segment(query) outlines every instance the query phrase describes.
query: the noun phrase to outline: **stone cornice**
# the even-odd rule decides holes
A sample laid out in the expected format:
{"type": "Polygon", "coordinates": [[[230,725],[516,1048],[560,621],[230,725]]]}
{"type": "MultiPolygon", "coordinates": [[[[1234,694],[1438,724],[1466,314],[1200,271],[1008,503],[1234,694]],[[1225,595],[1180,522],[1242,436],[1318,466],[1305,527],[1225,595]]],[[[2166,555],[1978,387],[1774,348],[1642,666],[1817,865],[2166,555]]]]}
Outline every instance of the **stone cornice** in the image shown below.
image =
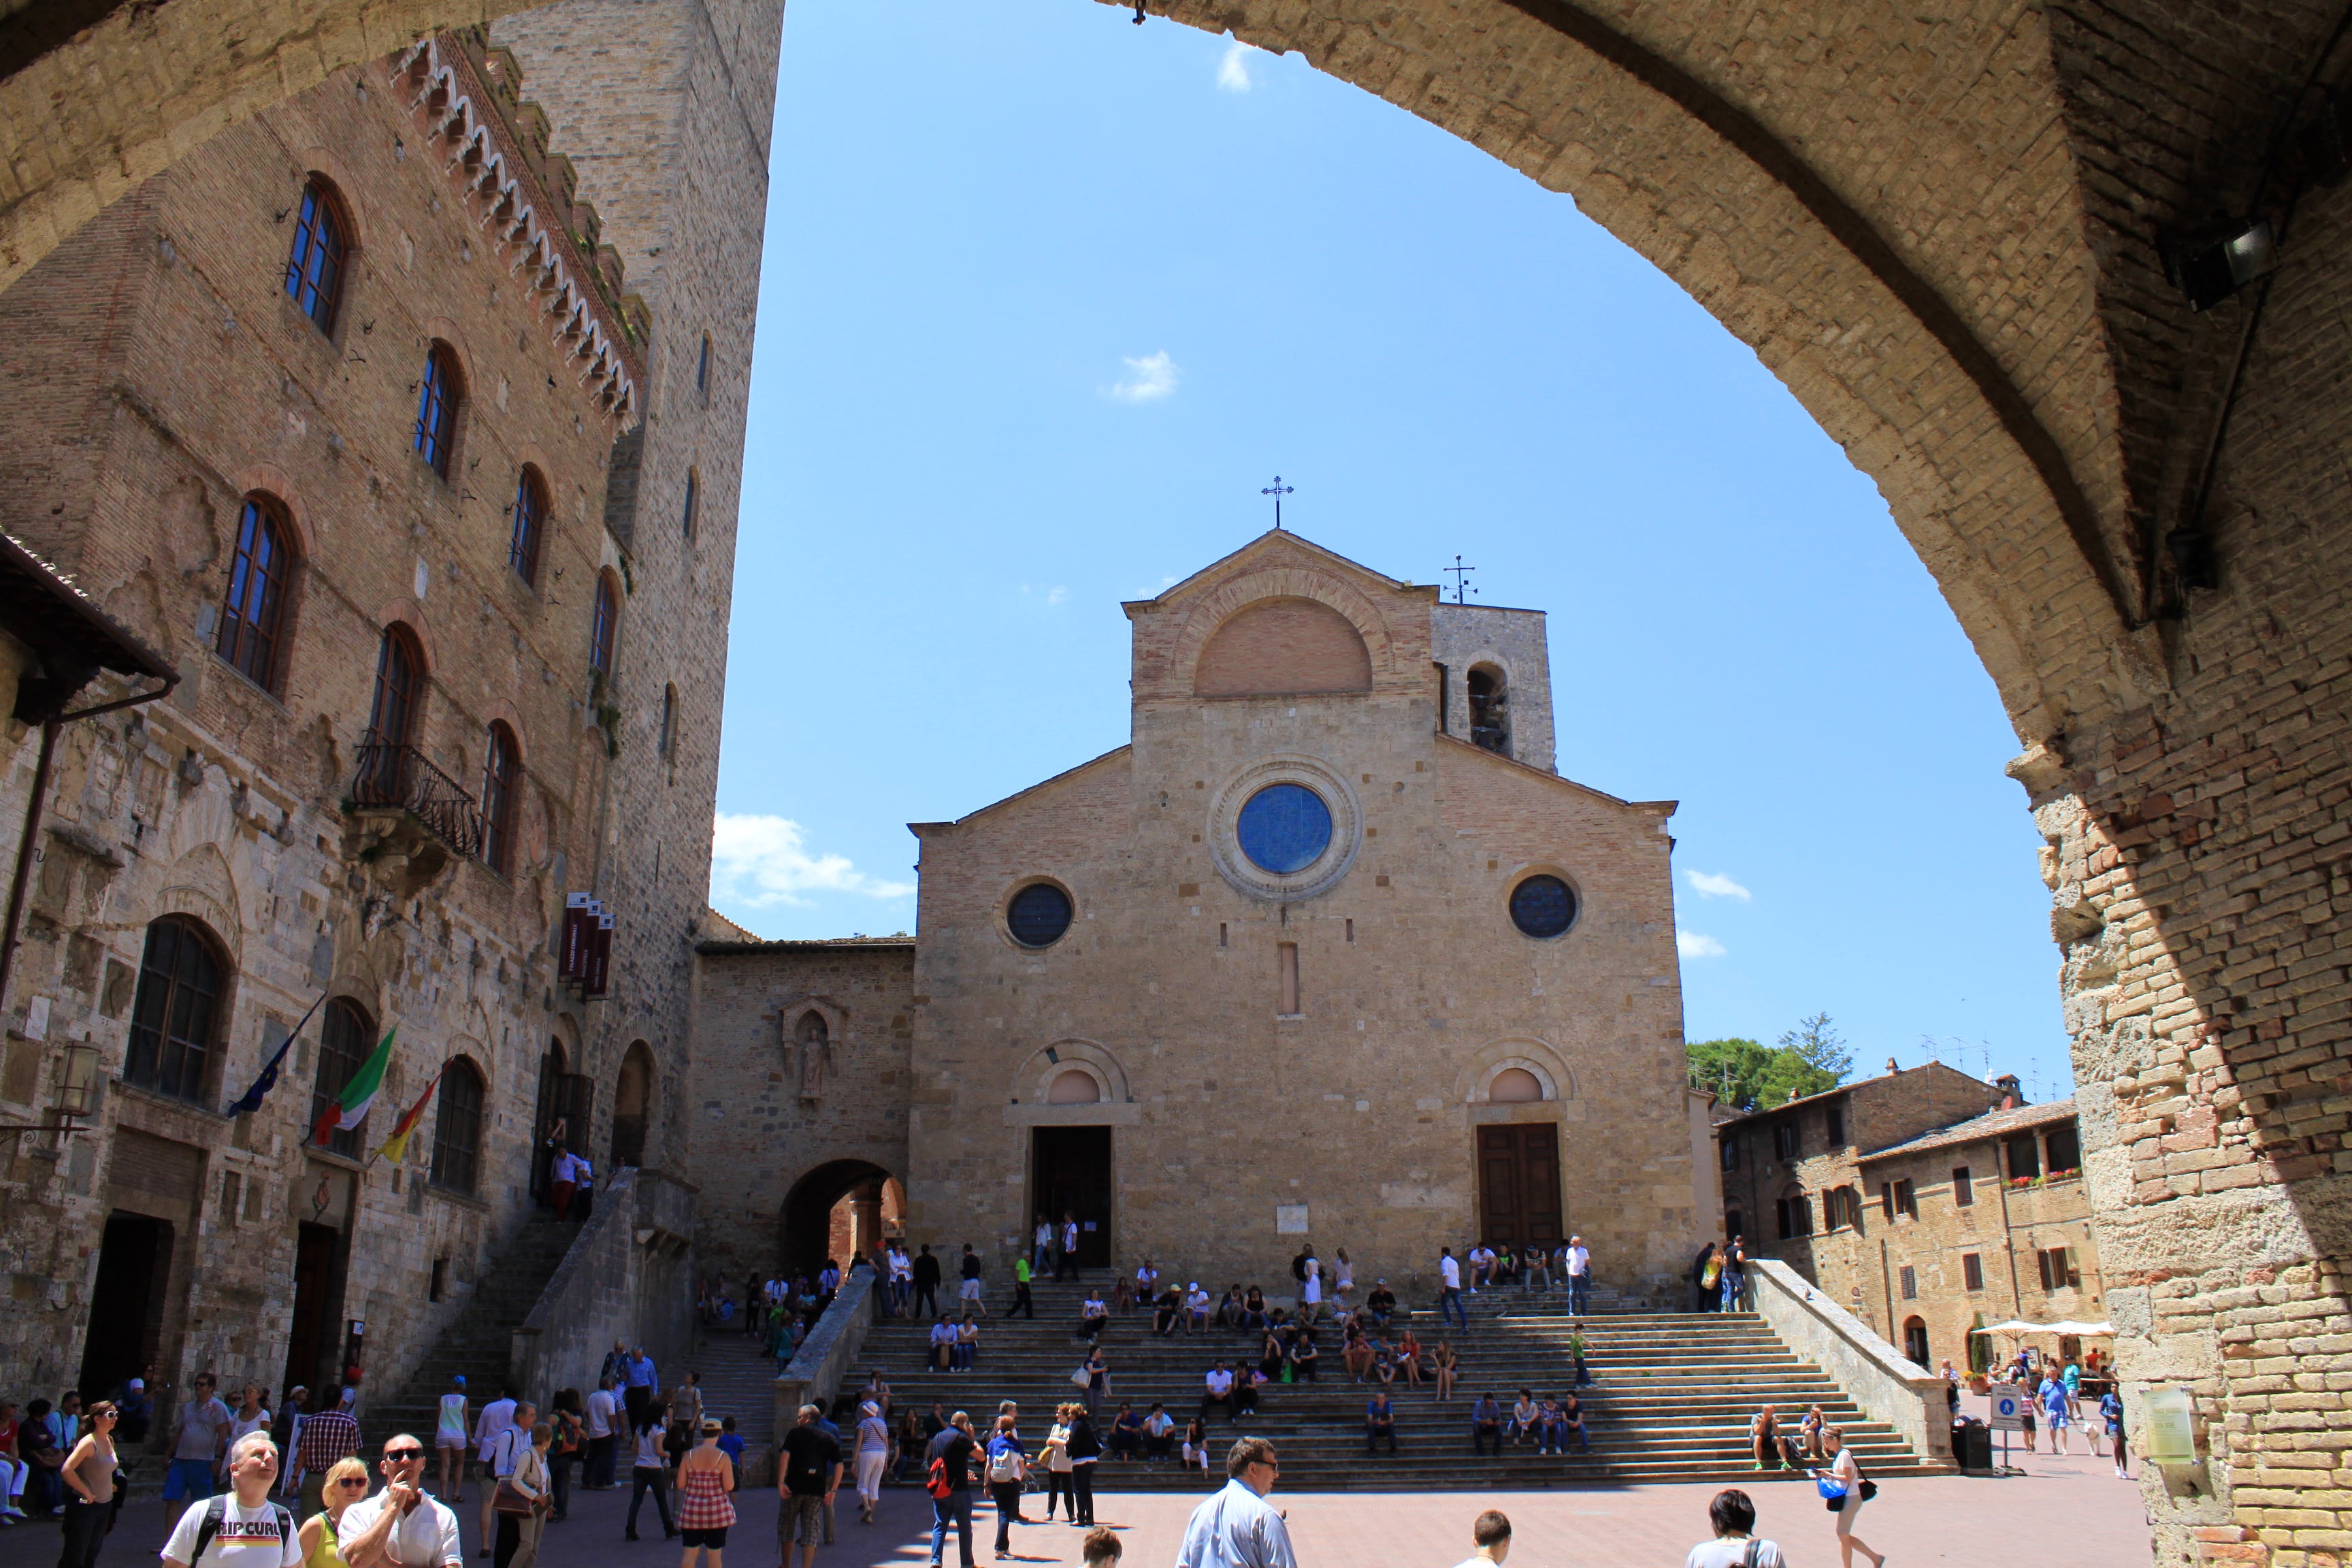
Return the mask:
{"type": "Polygon", "coordinates": [[[436,34],[394,56],[389,64],[393,83],[404,98],[432,155],[440,156],[461,201],[525,288],[596,410],[615,436],[636,423],[643,412],[641,347],[649,333],[649,316],[642,301],[622,293],[622,264],[614,248],[598,245],[594,210],[573,200],[568,163],[520,136],[514,122],[528,117],[535,129],[544,124],[519,93],[520,73],[503,51],[490,52],[478,28],[468,35],[436,34]]]}

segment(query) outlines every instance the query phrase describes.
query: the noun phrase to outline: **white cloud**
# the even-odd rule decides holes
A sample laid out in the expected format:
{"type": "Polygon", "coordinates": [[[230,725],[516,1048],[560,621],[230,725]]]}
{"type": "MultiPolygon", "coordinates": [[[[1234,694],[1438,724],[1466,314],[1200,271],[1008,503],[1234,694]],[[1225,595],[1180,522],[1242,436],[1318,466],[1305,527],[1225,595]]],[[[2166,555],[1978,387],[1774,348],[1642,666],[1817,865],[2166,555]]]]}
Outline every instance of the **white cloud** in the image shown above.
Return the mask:
{"type": "Polygon", "coordinates": [[[1727,951],[1721,942],[1710,936],[1677,929],[1675,939],[1678,955],[1684,959],[1712,958],[1725,956],[1727,951]]]}
{"type": "Polygon", "coordinates": [[[1166,397],[1175,390],[1180,371],[1167,352],[1163,350],[1141,358],[1121,356],[1129,374],[1108,389],[1108,396],[1131,403],[1145,403],[1166,397]]]}
{"type": "Polygon", "coordinates": [[[800,824],[780,816],[721,812],[714,819],[710,895],[713,902],[728,902],[741,908],[810,907],[809,893],[846,893],[878,899],[902,898],[916,891],[915,883],[883,880],[858,870],[845,855],[810,853],[800,824]]]}
{"type": "Polygon", "coordinates": [[[1255,83],[1248,68],[1249,57],[1262,51],[1244,42],[1236,40],[1231,42],[1220,59],[1217,76],[1217,86],[1223,90],[1238,93],[1250,91],[1255,83]]]}
{"type": "Polygon", "coordinates": [[[1047,591],[1046,602],[1049,606],[1057,605],[1065,602],[1069,595],[1066,586],[1055,586],[1047,591]]]}
{"type": "Polygon", "coordinates": [[[1727,875],[1705,873],[1695,869],[1685,869],[1685,875],[1692,889],[1704,899],[1729,898],[1745,902],[1752,900],[1751,891],[1727,875]]]}

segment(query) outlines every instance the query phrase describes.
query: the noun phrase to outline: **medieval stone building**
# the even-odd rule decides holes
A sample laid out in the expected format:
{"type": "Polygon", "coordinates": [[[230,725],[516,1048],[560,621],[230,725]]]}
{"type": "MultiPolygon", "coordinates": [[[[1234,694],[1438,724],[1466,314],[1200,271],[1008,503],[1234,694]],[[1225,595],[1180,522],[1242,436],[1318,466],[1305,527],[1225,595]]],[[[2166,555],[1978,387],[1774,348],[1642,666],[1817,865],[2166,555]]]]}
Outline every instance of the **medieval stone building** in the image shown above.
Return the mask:
{"type": "Polygon", "coordinates": [[[1077,1218],[1087,1264],[1154,1258],[1192,1275],[1284,1280],[1300,1243],[1348,1247],[1360,1274],[1429,1279],[1442,1245],[1588,1237],[1603,1279],[1643,1289],[1671,1277],[1712,1207],[1712,1173],[1692,1157],[1664,803],[1626,803],[1556,774],[1542,616],[1453,604],[1276,531],[1127,611],[1133,626],[1131,743],[956,820],[913,825],[921,847],[918,935],[911,941],[706,944],[697,1031],[698,1162],[707,1177],[703,1252],[767,1264],[824,1245],[817,1216],[858,1183],[903,1182],[909,1236],[1007,1258],[1040,1214],[1077,1218]]]}
{"type": "MultiPolygon", "coordinates": [[[[108,1390],[143,1367],[166,1402],[199,1369],[235,1382],[394,1384],[530,1223],[554,1133],[608,1169],[681,1163],[691,935],[704,900],[771,88],[740,101],[727,78],[772,85],[779,6],[751,0],[727,37],[673,39],[627,112],[696,151],[695,169],[630,167],[630,255],[605,240],[594,155],[614,133],[585,115],[554,126],[532,89],[572,100],[558,57],[539,82],[486,31],[438,35],[331,78],[228,130],[114,203],[0,299],[10,446],[0,464],[0,522],[177,675],[161,699],[60,727],[46,779],[42,726],[11,720],[0,740],[0,795],[10,829],[41,811],[7,983],[0,1116],[47,1121],[79,1108],[84,1131],[20,1137],[0,1175],[0,1243],[18,1305],[0,1336],[17,1388],[108,1390]],[[314,1142],[313,1121],[389,1032],[391,1068],[363,1125],[314,1142]],[[562,949],[566,907],[593,898],[608,928],[592,967],[562,949]],[[376,1152],[410,1106],[423,1107],[404,1157],[376,1152]],[[244,1114],[224,1112],[275,1062],[275,1084],[244,1114]],[[656,268],[641,264],[673,231],[695,243],[656,268]]],[[[53,714],[16,697],[60,677],[56,650],[19,625],[0,641],[0,713],[53,714]]],[[[68,707],[153,691],[154,682],[103,675],[68,707]]],[[[677,29],[703,6],[636,6],[677,29]]]]}

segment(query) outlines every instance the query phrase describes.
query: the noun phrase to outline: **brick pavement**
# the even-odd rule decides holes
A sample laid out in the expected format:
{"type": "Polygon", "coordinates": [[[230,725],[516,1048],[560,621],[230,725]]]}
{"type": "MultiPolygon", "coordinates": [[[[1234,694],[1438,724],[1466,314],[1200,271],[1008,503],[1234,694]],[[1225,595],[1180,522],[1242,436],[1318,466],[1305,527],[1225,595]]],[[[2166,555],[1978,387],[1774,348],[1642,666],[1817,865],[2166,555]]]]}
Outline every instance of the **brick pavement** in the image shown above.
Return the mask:
{"type": "MultiPolygon", "coordinates": [[[[1673,1568],[1703,1533],[1708,1484],[1495,1493],[1275,1495],[1286,1510],[1303,1568],[1444,1568],[1470,1555],[1469,1522],[1483,1507],[1498,1506],[1513,1518],[1519,1563],[1673,1568]]],[[[1937,1478],[1890,1480],[1869,1506],[1861,1534],[1899,1567],[1995,1568],[2029,1552],[2035,1568],[2109,1568],[2148,1562],[2152,1543],[2137,1486],[2116,1480],[2105,1459],[2024,1455],[2011,1450],[2028,1474],[2001,1479],[1937,1478]]],[[[667,1568],[675,1560],[648,1510],[641,1542],[620,1540],[628,1493],[575,1494],[572,1518],[551,1530],[541,1556],[547,1568],[667,1568]]],[[[918,1568],[928,1560],[929,1502],[915,1487],[887,1489],[877,1527],[857,1526],[854,1501],[842,1502],[839,1542],[819,1552],[817,1568],[918,1568]]],[[[1108,1490],[1097,1494],[1097,1521],[1122,1530],[1130,1568],[1164,1568],[1172,1563],[1194,1496],[1108,1490]]],[[[1754,1486],[1764,1533],[1780,1543],[1792,1568],[1827,1568],[1837,1562],[1831,1519],[1809,1486],[1776,1481],[1754,1486]]],[[[163,1510],[149,1489],[100,1553],[101,1564],[151,1563],[167,1531],[163,1510]]],[[[741,1518],[728,1556],[734,1568],[773,1568],[774,1497],[763,1489],[738,1500],[741,1518]]],[[[1058,1523],[1015,1530],[1013,1560],[1024,1564],[1078,1564],[1080,1532],[1058,1523]]],[[[0,1568],[46,1568],[57,1559],[56,1530],[35,1525],[0,1532],[0,1568]]],[[[994,1517],[984,1502],[975,1510],[977,1562],[991,1563],[994,1517]]],[[[471,1494],[464,1512],[469,1550],[473,1547],[471,1494]]]]}

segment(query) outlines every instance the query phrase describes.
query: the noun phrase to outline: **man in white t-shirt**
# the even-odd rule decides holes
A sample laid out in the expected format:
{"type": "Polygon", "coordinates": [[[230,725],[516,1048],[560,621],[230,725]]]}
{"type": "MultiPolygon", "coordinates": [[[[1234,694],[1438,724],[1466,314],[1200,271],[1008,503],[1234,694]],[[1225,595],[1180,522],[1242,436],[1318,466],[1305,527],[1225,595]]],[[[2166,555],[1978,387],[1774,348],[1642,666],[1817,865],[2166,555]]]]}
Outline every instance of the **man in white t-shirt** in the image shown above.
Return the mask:
{"type": "Polygon", "coordinates": [[[1482,1242],[1474,1246],[1468,1255],[1470,1268],[1470,1293],[1477,1293],[1482,1285],[1490,1284],[1494,1281],[1496,1260],[1496,1253],[1482,1242]]]}
{"type": "Polygon", "coordinates": [[[1474,1522],[1473,1535],[1475,1551],[1457,1568],[1498,1568],[1507,1559],[1510,1550],[1512,1528],[1507,1517],[1498,1510],[1489,1510],[1479,1514],[1474,1522]]]}
{"type": "Polygon", "coordinates": [[[1439,1262],[1441,1279],[1440,1318],[1443,1326],[1449,1309],[1465,1332],[1468,1328],[1466,1313],[1461,1300],[1461,1267],[1451,1252],[1450,1247],[1443,1247],[1439,1262]]]}
{"type": "Polygon", "coordinates": [[[1783,1568],[1783,1560],[1777,1543],[1752,1537],[1756,1513],[1753,1502],[1742,1490],[1727,1489],[1718,1493],[1709,1505],[1709,1517],[1716,1539],[1696,1544],[1687,1555],[1685,1568],[1783,1568]]]}
{"type": "Polygon", "coordinates": [[[583,1484],[586,1489],[602,1489],[614,1484],[613,1472],[618,1418],[619,1401],[613,1392],[613,1380],[608,1377],[601,1379],[598,1388],[589,1395],[585,1405],[584,1426],[589,1446],[583,1484]]]}
{"type": "Polygon", "coordinates": [[[292,1513],[268,1496],[279,1470],[277,1448],[266,1432],[255,1431],[238,1439],[229,1449],[230,1494],[194,1501],[182,1514],[160,1555],[166,1568],[299,1568],[302,1554],[292,1513]]]}
{"type": "Polygon", "coordinates": [[[453,1510],[423,1491],[421,1482],[426,1457],[423,1442],[404,1433],[392,1437],[384,1446],[379,1468],[387,1484],[382,1491],[350,1507],[338,1526],[339,1553],[350,1568],[465,1568],[458,1521],[453,1510]]]}
{"type": "Polygon", "coordinates": [[[512,1426],[518,1406],[511,1386],[501,1386],[499,1398],[485,1405],[478,1416],[474,1435],[477,1460],[480,1468],[477,1478],[481,1497],[479,1509],[481,1540],[491,1541],[495,1526],[493,1505],[496,1489],[495,1458],[499,1439],[512,1426]]]}
{"type": "Polygon", "coordinates": [[[486,1542],[495,1539],[497,1521],[494,1507],[498,1483],[512,1476],[521,1454],[530,1447],[536,1408],[531,1403],[509,1401],[511,1407],[509,1418],[484,1455],[485,1469],[479,1510],[480,1539],[486,1542]]]}
{"type": "Polygon", "coordinates": [[[1232,1412],[1232,1393],[1235,1379],[1234,1373],[1222,1361],[1205,1374],[1205,1392],[1199,1409],[1199,1416],[1205,1422],[1214,1408],[1223,1405],[1230,1415],[1232,1412]]]}
{"type": "Polygon", "coordinates": [[[1583,1245],[1580,1236],[1571,1235],[1567,1247],[1565,1268],[1568,1277],[1570,1295],[1570,1309],[1571,1316],[1583,1316],[1586,1312],[1591,1273],[1590,1252],[1583,1245]]]}

